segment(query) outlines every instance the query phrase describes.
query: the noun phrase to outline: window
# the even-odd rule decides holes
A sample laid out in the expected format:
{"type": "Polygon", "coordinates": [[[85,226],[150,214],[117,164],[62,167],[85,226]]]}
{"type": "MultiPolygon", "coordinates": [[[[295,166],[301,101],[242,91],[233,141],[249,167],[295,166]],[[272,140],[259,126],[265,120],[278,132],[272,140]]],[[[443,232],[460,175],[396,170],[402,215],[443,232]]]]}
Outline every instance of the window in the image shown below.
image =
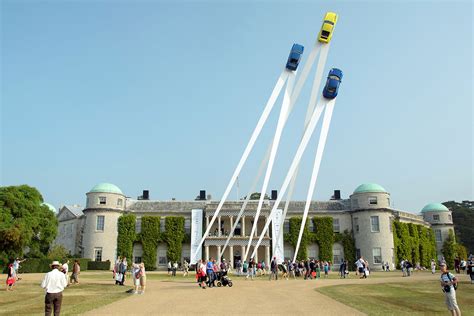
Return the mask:
{"type": "Polygon", "coordinates": [[[390,218],[389,223],[389,231],[392,232],[393,232],[393,218],[390,218]]]}
{"type": "Polygon", "coordinates": [[[371,231],[374,232],[378,232],[380,231],[379,226],[379,217],[377,216],[372,216],[370,217],[371,223],[371,231]]]}
{"type": "Polygon", "coordinates": [[[289,220],[285,220],[284,223],[283,232],[285,233],[289,233],[290,227],[290,225],[289,220]]]}
{"type": "Polygon", "coordinates": [[[167,263],[166,257],[162,256],[160,256],[159,259],[159,264],[162,265],[166,265],[167,263]]]}
{"type": "Polygon", "coordinates": [[[95,261],[102,261],[102,248],[95,248],[94,251],[94,257],[95,261]]]}
{"type": "Polygon", "coordinates": [[[438,215],[433,215],[433,220],[435,221],[439,221],[440,220],[440,216],[438,215]]]}
{"type": "Polygon", "coordinates": [[[335,233],[339,233],[340,231],[339,219],[338,218],[334,218],[333,221],[333,230],[335,233]]]}
{"type": "Polygon", "coordinates": [[[356,249],[356,257],[358,260],[361,256],[361,252],[360,249],[356,249]]]}
{"type": "Polygon", "coordinates": [[[160,232],[165,232],[166,227],[165,226],[165,218],[161,218],[160,221],[160,232]]]}
{"type": "Polygon", "coordinates": [[[315,232],[314,224],[312,220],[310,219],[308,220],[309,224],[308,222],[309,230],[311,232],[315,232]]]}
{"type": "Polygon", "coordinates": [[[387,203],[389,207],[390,205],[390,198],[387,198],[387,203]]]}
{"type": "Polygon", "coordinates": [[[118,199],[117,202],[117,206],[122,206],[123,202],[123,200],[122,199],[118,199]]]}
{"type": "Polygon", "coordinates": [[[377,197],[371,196],[373,197],[369,197],[368,200],[370,205],[377,205],[377,197]]]}
{"type": "Polygon", "coordinates": [[[374,264],[381,264],[382,262],[381,248],[373,248],[373,260],[374,264]]]}
{"type": "Polygon", "coordinates": [[[141,233],[141,227],[142,221],[141,217],[137,217],[135,225],[135,232],[137,233],[141,233]]]}
{"type": "Polygon", "coordinates": [[[191,220],[190,218],[186,218],[185,221],[184,225],[185,231],[186,234],[190,234],[191,232],[191,220]]]}
{"type": "Polygon", "coordinates": [[[333,249],[333,263],[340,263],[342,258],[341,251],[341,249],[333,249]]]}
{"type": "Polygon", "coordinates": [[[134,263],[137,264],[141,263],[142,261],[142,257],[140,256],[136,256],[134,259],[134,263]]]}
{"type": "Polygon", "coordinates": [[[452,221],[452,215],[450,214],[448,214],[448,220],[451,221],[452,221]]]}
{"type": "Polygon", "coordinates": [[[99,204],[101,205],[105,205],[106,203],[106,197],[101,196],[100,198],[99,196],[99,204]]]}
{"type": "Polygon", "coordinates": [[[435,236],[436,242],[442,242],[442,237],[441,230],[437,229],[435,231],[435,236]]]}
{"type": "Polygon", "coordinates": [[[105,216],[98,215],[100,216],[97,216],[96,226],[96,230],[99,231],[103,231],[104,229],[105,216]]]}
{"type": "Polygon", "coordinates": [[[354,224],[355,230],[358,234],[359,230],[359,224],[357,216],[355,219],[354,217],[354,224]]]}

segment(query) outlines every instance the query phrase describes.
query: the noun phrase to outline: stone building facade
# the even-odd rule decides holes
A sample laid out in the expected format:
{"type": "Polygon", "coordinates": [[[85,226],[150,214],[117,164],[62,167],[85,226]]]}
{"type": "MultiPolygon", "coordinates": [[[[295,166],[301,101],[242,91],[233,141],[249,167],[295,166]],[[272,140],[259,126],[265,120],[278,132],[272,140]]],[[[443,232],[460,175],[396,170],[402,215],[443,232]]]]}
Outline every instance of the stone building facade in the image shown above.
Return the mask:
{"type": "MultiPolygon", "coordinates": [[[[205,231],[218,205],[218,201],[207,200],[187,201],[156,201],[145,199],[132,199],[125,196],[117,186],[107,183],[102,183],[93,187],[87,194],[86,206],[81,212],[66,206],[61,209],[58,215],[60,231],[56,244],[62,244],[71,252],[96,261],[115,260],[117,256],[117,220],[123,213],[133,213],[136,217],[136,233],[141,232],[141,220],[143,216],[155,215],[161,217],[161,230],[164,230],[166,216],[183,216],[185,220],[185,230],[188,235],[191,231],[191,210],[202,209],[203,216],[202,220],[205,231]],[[70,232],[67,227],[73,227],[70,232]]],[[[346,199],[323,201],[313,201],[310,206],[308,217],[329,216],[333,218],[333,232],[352,232],[355,242],[357,256],[363,256],[374,270],[381,269],[382,262],[394,263],[394,243],[391,223],[395,220],[434,228],[437,243],[438,259],[441,258],[441,247],[449,232],[453,227],[451,212],[440,203],[429,203],[422,211],[422,215],[417,215],[392,208],[390,204],[390,194],[378,184],[362,184],[346,199]]],[[[206,259],[212,257],[219,260],[222,248],[242,206],[243,201],[228,201],[225,202],[204,243],[201,256],[206,259]]],[[[256,212],[258,201],[250,201],[229,245],[222,256],[233,262],[242,258],[245,252],[256,212]]],[[[271,257],[272,237],[269,229],[256,253],[256,259],[269,262],[271,257]]],[[[265,200],[261,212],[252,246],[252,251],[274,204],[274,200],[265,200]]],[[[283,228],[286,233],[289,228],[289,217],[302,216],[305,201],[291,201],[283,228]]],[[[158,269],[165,269],[167,264],[166,244],[158,244],[156,265],[158,269]]],[[[338,263],[344,256],[344,248],[341,243],[334,243],[333,248],[333,262],[338,263]]],[[[133,250],[133,262],[141,261],[143,253],[142,245],[135,243],[133,250]]],[[[312,258],[319,258],[319,249],[317,244],[308,244],[308,255],[312,258]]],[[[182,260],[190,261],[191,244],[183,244],[182,260]]],[[[293,258],[294,250],[290,244],[284,243],[284,258],[293,258]]],[[[313,230],[313,222],[309,221],[309,229],[313,230]]]]}

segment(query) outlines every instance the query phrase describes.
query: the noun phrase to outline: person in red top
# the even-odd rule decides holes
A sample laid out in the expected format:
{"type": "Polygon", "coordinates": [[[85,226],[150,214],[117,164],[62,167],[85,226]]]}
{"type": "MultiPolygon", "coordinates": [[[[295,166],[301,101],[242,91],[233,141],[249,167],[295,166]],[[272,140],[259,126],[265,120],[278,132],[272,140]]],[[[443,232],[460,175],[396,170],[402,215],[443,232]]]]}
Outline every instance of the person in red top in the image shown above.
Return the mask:
{"type": "Polygon", "coordinates": [[[13,266],[13,264],[9,264],[8,267],[6,285],[6,290],[9,291],[13,290],[13,286],[15,282],[15,272],[13,266]]]}

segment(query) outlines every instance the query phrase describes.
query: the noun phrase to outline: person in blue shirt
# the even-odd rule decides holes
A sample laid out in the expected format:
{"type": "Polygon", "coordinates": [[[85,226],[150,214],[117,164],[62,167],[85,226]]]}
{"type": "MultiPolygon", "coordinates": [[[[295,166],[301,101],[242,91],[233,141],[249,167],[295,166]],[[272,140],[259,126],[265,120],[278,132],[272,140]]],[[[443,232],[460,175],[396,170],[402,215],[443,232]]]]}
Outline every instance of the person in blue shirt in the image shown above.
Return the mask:
{"type": "Polygon", "coordinates": [[[445,301],[449,311],[450,311],[453,316],[461,316],[461,312],[457,303],[456,296],[456,289],[458,281],[454,275],[448,271],[447,266],[445,262],[440,264],[441,274],[440,280],[440,284],[445,295],[445,301]]]}
{"type": "Polygon", "coordinates": [[[212,287],[214,283],[214,275],[213,258],[209,258],[211,259],[207,262],[206,268],[206,272],[208,277],[208,287],[212,287]]]}

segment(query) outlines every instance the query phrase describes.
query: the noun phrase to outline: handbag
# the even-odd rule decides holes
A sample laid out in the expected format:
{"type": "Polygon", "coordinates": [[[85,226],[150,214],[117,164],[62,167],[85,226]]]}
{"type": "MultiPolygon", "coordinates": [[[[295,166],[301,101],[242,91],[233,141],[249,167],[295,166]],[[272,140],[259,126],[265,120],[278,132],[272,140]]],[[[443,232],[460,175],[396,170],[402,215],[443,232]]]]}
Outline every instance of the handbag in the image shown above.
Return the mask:
{"type": "Polygon", "coordinates": [[[15,278],[13,277],[8,277],[6,282],[8,286],[9,285],[13,285],[15,282],[15,278]]]}

